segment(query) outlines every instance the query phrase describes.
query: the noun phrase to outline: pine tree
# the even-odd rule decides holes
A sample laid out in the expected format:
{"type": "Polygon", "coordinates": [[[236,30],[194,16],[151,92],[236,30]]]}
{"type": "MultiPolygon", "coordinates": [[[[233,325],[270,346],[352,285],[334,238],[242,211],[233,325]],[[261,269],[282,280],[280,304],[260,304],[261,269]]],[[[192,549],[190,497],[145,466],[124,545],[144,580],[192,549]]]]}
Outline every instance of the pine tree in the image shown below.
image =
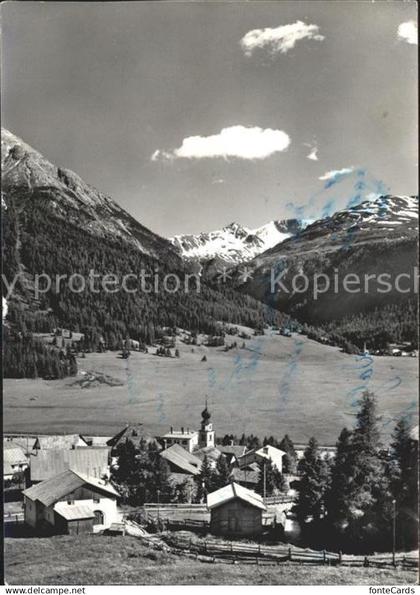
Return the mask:
{"type": "Polygon", "coordinates": [[[377,413],[376,399],[374,394],[366,391],[359,402],[360,409],[357,414],[356,420],[356,427],[353,434],[354,464],[354,492],[352,496],[353,505],[361,512],[368,511],[369,507],[375,504],[376,500],[382,497],[385,486],[385,473],[384,462],[380,452],[382,446],[380,441],[379,420],[377,413]]]}
{"type": "Polygon", "coordinates": [[[391,451],[390,456],[393,473],[390,479],[392,495],[396,502],[397,522],[397,544],[405,549],[415,547],[417,534],[418,502],[418,441],[411,436],[410,429],[407,420],[403,418],[398,421],[392,436],[391,451]]]}
{"type": "Polygon", "coordinates": [[[294,511],[301,526],[310,518],[317,522],[323,515],[324,511],[324,498],[328,485],[328,480],[327,469],[319,454],[318,444],[315,438],[311,438],[304,453],[303,459],[299,462],[298,469],[301,478],[297,483],[298,496],[294,511]]]}
{"type": "Polygon", "coordinates": [[[286,487],[286,483],[283,476],[273,464],[271,459],[263,459],[258,464],[259,468],[258,481],[256,488],[257,493],[266,497],[270,496],[277,491],[284,491],[286,487]]]}
{"type": "Polygon", "coordinates": [[[331,470],[331,484],[326,496],[326,505],[328,517],[328,521],[336,528],[344,529],[348,526],[351,508],[352,485],[354,473],[354,454],[352,440],[352,433],[345,427],[338,438],[336,455],[331,470]]]}
{"type": "Polygon", "coordinates": [[[216,474],[214,484],[215,489],[227,486],[230,482],[230,470],[224,455],[220,455],[217,461],[216,468],[216,474]]]}
{"type": "Polygon", "coordinates": [[[214,474],[209,462],[207,456],[204,456],[200,472],[195,478],[197,486],[196,493],[197,502],[201,502],[205,501],[207,494],[213,491],[214,485],[214,474]]]}
{"type": "Polygon", "coordinates": [[[286,454],[283,458],[283,472],[285,473],[292,474],[296,472],[297,459],[297,455],[292,441],[287,434],[286,434],[279,444],[279,449],[285,452],[286,454]]]}

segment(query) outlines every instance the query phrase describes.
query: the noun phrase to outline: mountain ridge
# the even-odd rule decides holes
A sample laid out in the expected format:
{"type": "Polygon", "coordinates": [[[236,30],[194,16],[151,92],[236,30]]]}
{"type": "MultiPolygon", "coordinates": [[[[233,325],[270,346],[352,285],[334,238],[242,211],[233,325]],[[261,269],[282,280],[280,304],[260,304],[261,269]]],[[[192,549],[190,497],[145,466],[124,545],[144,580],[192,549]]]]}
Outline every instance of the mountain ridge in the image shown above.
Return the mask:
{"type": "Polygon", "coordinates": [[[193,260],[204,262],[217,258],[228,264],[238,264],[250,260],[259,254],[301,231],[309,224],[310,220],[286,219],[270,221],[266,224],[254,229],[242,225],[236,222],[231,223],[218,230],[196,234],[180,234],[168,239],[178,248],[182,257],[187,260],[193,260]]]}

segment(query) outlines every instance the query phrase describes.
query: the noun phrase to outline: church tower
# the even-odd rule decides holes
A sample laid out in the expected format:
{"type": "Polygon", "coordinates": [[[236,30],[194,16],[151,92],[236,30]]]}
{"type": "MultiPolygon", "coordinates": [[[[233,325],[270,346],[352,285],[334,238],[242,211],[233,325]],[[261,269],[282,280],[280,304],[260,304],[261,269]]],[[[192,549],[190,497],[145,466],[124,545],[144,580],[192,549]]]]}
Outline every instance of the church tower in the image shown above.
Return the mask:
{"type": "Polygon", "coordinates": [[[201,414],[202,418],[201,423],[201,427],[199,433],[199,448],[211,447],[215,446],[215,433],[213,429],[212,424],[210,421],[211,415],[208,409],[206,399],[206,405],[204,409],[201,414]]]}

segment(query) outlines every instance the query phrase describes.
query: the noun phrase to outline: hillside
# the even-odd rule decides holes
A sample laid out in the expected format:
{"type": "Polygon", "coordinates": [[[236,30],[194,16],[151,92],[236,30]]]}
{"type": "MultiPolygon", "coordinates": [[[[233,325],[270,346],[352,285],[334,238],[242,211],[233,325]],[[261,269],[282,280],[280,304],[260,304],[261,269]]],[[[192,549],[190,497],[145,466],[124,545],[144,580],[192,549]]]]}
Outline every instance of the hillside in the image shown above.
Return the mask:
{"type": "MultiPolygon", "coordinates": [[[[156,347],[150,348],[148,354],[133,351],[127,361],[115,352],[86,354],[86,358],[78,357],[79,376],[60,380],[4,379],[4,432],[72,433],[113,435],[128,422],[143,422],[152,435],[166,430],[170,427],[198,427],[206,394],[216,434],[219,438],[227,433],[281,437],[287,432],[295,443],[306,443],[313,434],[321,444],[334,444],[342,427],[352,427],[361,384],[375,392],[382,421],[383,440],[387,440],[401,414],[413,422],[417,414],[418,360],[414,358],[373,357],[372,376],[368,382],[362,382],[359,376],[362,372],[360,358],[343,353],[337,348],[320,344],[299,334],[289,338],[267,332],[263,335],[242,340],[236,336],[226,336],[227,344],[237,342],[239,348],[226,351],[221,347],[191,346],[177,339],[180,358],[155,356],[156,347]]],[[[200,334],[197,343],[204,341],[200,334]]]]}
{"type": "Polygon", "coordinates": [[[27,208],[29,202],[54,214],[55,218],[67,223],[77,225],[79,229],[99,238],[107,238],[114,241],[120,239],[143,253],[156,258],[165,258],[166,262],[179,265],[179,258],[176,251],[168,240],[159,236],[143,226],[110,198],[85,182],[76,174],[70,170],[55,166],[46,159],[37,151],[9,131],[2,128],[1,135],[2,177],[2,206],[7,207],[11,201],[17,213],[27,208]]]}
{"type": "Polygon", "coordinates": [[[5,539],[5,576],[8,584],[77,585],[125,584],[148,585],[294,585],[354,584],[363,585],[414,584],[416,580],[416,571],[396,569],[307,566],[284,563],[278,566],[239,564],[217,564],[207,563],[159,551],[153,551],[133,537],[112,537],[84,535],[78,537],[60,536],[47,539],[5,539]]]}
{"type": "Polygon", "coordinates": [[[14,293],[7,304],[5,347],[5,375],[18,376],[57,375],[58,361],[55,353],[52,367],[45,363],[53,353],[37,350],[29,335],[34,332],[48,332],[57,327],[64,327],[85,334],[85,349],[97,349],[103,339],[110,349],[117,349],[127,337],[147,343],[151,343],[163,327],[181,326],[186,329],[216,333],[219,320],[257,326],[279,316],[252,298],[242,295],[231,289],[212,289],[204,283],[196,291],[194,283],[185,288],[185,267],[174,246],[137,222],[113,201],[81,180],[77,175],[53,165],[38,152],[7,131],[2,130],[2,244],[4,259],[4,273],[9,283],[19,274],[14,293]],[[110,274],[117,276],[117,286],[108,291],[92,288],[86,281],[92,271],[100,278],[110,274]],[[63,275],[66,280],[74,274],[85,279],[85,290],[72,291],[66,281],[57,287],[56,275],[63,275]],[[37,274],[48,275],[52,282],[48,291],[35,296],[35,278],[37,274]],[[162,281],[168,274],[176,274],[181,290],[173,292],[173,283],[168,291],[162,290],[162,281]],[[120,287],[123,275],[131,275],[126,291],[120,287]],[[143,288],[140,275],[149,280],[143,288]]]}
{"type": "Polygon", "coordinates": [[[368,313],[378,308],[393,305],[403,308],[415,297],[414,286],[414,268],[417,262],[418,220],[418,197],[384,196],[371,201],[367,201],[314,222],[295,236],[284,241],[250,261],[248,267],[252,277],[245,282],[241,281],[240,271],[236,273],[235,287],[301,320],[313,324],[337,321],[355,314],[368,313]],[[356,274],[360,280],[360,291],[344,291],[343,280],[347,274],[356,274]],[[330,281],[329,291],[324,291],[326,280],[319,281],[320,294],[314,295],[314,277],[317,273],[326,275],[330,281]],[[388,275],[393,285],[391,291],[384,290],[385,286],[374,280],[381,274],[388,275]],[[303,279],[296,279],[297,291],[293,291],[293,278],[305,274],[310,282],[305,290],[303,279]],[[395,278],[401,274],[405,284],[401,281],[403,292],[395,290],[395,278]],[[279,274],[285,290],[279,283],[272,290],[271,279],[277,279],[279,274]],[[366,286],[365,278],[369,275],[373,276],[366,286]],[[337,290],[334,285],[336,277],[338,281],[337,290]]]}

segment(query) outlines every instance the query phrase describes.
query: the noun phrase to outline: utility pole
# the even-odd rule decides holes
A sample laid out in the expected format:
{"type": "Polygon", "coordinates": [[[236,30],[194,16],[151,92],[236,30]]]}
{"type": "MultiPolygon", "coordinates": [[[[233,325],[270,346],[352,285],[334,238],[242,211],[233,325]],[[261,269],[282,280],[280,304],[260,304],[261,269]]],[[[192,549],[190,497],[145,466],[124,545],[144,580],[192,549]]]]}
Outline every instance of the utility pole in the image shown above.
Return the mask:
{"type": "Polygon", "coordinates": [[[263,473],[263,498],[265,501],[266,497],[266,460],[264,460],[263,473]]]}
{"type": "Polygon", "coordinates": [[[396,500],[394,499],[392,500],[393,508],[393,542],[392,559],[392,563],[394,567],[396,564],[396,500]]]}

